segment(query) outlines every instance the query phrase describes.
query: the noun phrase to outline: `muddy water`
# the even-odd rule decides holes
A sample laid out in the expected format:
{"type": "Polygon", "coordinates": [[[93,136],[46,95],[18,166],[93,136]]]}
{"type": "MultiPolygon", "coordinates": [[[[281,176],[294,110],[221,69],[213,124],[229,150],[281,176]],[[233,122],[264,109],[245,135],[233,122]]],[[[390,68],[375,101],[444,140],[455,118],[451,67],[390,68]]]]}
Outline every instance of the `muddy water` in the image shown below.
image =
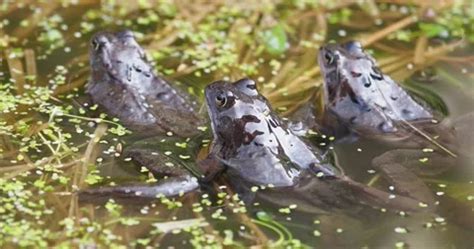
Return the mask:
{"type": "MultiPolygon", "coordinates": [[[[365,246],[375,248],[392,248],[396,246],[415,248],[466,248],[474,246],[472,212],[473,181],[474,177],[472,156],[456,167],[454,172],[431,178],[424,179],[433,191],[446,193],[436,197],[440,207],[437,213],[409,214],[375,211],[351,215],[319,210],[316,206],[311,213],[303,212],[297,196],[292,196],[290,204],[282,198],[290,199],[288,193],[280,192],[280,201],[270,202],[260,196],[247,195],[233,196],[239,189],[230,189],[229,179],[221,179],[197,192],[176,198],[180,205],[166,200],[152,201],[135,198],[115,200],[124,207],[119,216],[138,219],[141,223],[130,226],[115,224],[118,217],[109,212],[104,203],[110,198],[106,196],[100,200],[90,200],[74,204],[74,189],[70,186],[50,184],[53,188],[49,194],[35,197],[37,202],[43,198],[54,213],[39,222],[33,221],[40,229],[49,229],[61,233],[65,227],[58,224],[67,217],[88,218],[121,238],[120,243],[126,245],[138,239],[150,239],[150,244],[159,244],[163,246],[188,247],[197,244],[196,238],[203,240],[213,237],[221,242],[231,234],[234,240],[244,246],[262,242],[266,238],[275,241],[294,238],[309,246],[360,248],[365,246]],[[190,231],[173,232],[166,234],[154,232],[153,224],[174,221],[188,221],[192,219],[201,219],[208,224],[190,231]],[[263,223],[258,214],[263,211],[272,219],[263,223]],[[228,198],[215,192],[227,193],[228,198]],[[247,205],[239,200],[246,199],[247,205]]],[[[66,8],[60,11],[63,20],[70,28],[65,34],[63,47],[42,58],[47,46],[38,42],[34,31],[15,47],[34,49],[37,55],[37,85],[47,85],[48,80],[54,77],[57,66],[67,65],[67,84],[77,84],[77,91],[69,90],[72,96],[51,100],[55,105],[64,107],[71,106],[75,113],[88,117],[97,117],[96,113],[81,113],[77,110],[88,100],[82,91],[88,76],[88,43],[93,31],[76,37],[82,18],[87,9],[98,6],[85,4],[75,8],[66,8]]],[[[138,168],[116,156],[110,147],[125,146],[139,140],[132,137],[118,137],[108,133],[94,152],[99,160],[94,161],[88,171],[97,169],[106,182],[144,182],[149,176],[140,173],[138,168]]],[[[473,111],[474,101],[474,87],[468,73],[472,74],[472,68],[460,69],[441,63],[435,65],[465,84],[460,86],[452,83],[442,76],[426,85],[442,97],[450,112],[448,119],[455,119],[473,111]]],[[[361,139],[351,144],[336,144],[334,148],[339,164],[350,177],[360,182],[369,183],[373,178],[371,159],[394,147],[379,141],[361,139]]],[[[58,122],[59,127],[73,134],[70,143],[80,146],[76,155],[77,159],[85,152],[89,137],[79,134],[73,124],[66,122],[58,122]]],[[[25,7],[11,12],[6,17],[13,23],[2,31],[8,34],[18,32],[14,27],[27,16],[25,7]]],[[[214,79],[211,73],[201,78],[187,75],[179,77],[185,84],[193,85],[198,93],[203,86],[214,79]]],[[[122,29],[121,23],[105,24],[96,21],[95,31],[106,29],[122,29]]],[[[87,132],[94,133],[95,125],[86,122],[80,125],[87,132]]],[[[30,183],[43,176],[32,175],[18,179],[30,183]]],[[[47,121],[49,116],[44,114],[32,115],[27,118],[47,121]]],[[[1,68],[6,78],[10,77],[4,57],[1,68]]],[[[98,235],[91,232],[90,237],[76,235],[82,238],[98,241],[98,235]]],[[[74,168],[69,168],[63,173],[72,179],[74,175],[74,168]]],[[[30,154],[31,158],[36,159],[48,154],[44,152],[30,154]]],[[[0,162],[1,167],[12,166],[9,158],[0,162]]],[[[51,244],[65,239],[60,236],[49,240],[51,244]]],[[[13,113],[13,119],[25,119],[24,115],[13,113]]],[[[29,217],[21,213],[15,217],[19,220],[29,217]]],[[[77,221],[77,229],[87,226],[77,221]]],[[[381,188],[390,191],[387,185],[379,184],[381,188]]],[[[4,177],[9,181],[13,181],[11,177],[4,177]]],[[[2,218],[3,224],[8,220],[2,218]]],[[[1,84],[14,84],[5,82],[1,84]]]]}

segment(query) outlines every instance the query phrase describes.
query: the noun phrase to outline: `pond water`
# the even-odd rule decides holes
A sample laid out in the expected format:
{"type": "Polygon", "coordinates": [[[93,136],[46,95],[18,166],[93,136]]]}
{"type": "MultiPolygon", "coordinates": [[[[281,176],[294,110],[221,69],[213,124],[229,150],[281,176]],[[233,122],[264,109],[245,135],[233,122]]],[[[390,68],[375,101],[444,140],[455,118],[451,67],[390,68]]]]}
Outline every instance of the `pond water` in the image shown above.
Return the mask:
{"type": "MultiPolygon", "coordinates": [[[[372,210],[322,211],[317,207],[308,207],[304,199],[290,190],[260,191],[243,194],[230,176],[222,176],[200,190],[177,197],[155,199],[102,197],[78,199],[78,191],[103,185],[151,182],[154,178],[142,168],[135,166],[120,153],[131,144],[143,141],[144,135],[126,131],[118,120],[103,115],[84,92],[89,76],[89,45],[91,36],[98,31],[132,29],[158,72],[202,101],[204,86],[218,79],[234,80],[247,76],[256,80],[261,91],[281,115],[291,117],[291,113],[315,95],[320,97],[322,80],[316,60],[318,47],[331,40],[341,42],[357,38],[372,52],[384,72],[401,82],[414,84],[427,90],[420,97],[446,106],[449,112],[445,120],[454,120],[472,112],[474,104],[473,61],[474,15],[463,1],[433,6],[396,4],[391,1],[369,1],[363,5],[351,1],[335,4],[306,1],[277,1],[230,3],[226,1],[196,2],[159,0],[124,3],[112,1],[60,1],[49,3],[6,1],[0,4],[0,174],[0,247],[47,247],[58,246],[141,247],[154,246],[181,248],[209,246],[246,247],[250,246],[348,248],[469,248],[473,246],[474,213],[473,158],[469,155],[446,174],[421,177],[433,192],[438,203],[436,211],[419,213],[372,210]]],[[[389,184],[377,179],[371,164],[373,158],[401,145],[368,138],[361,138],[351,143],[337,143],[332,146],[338,164],[351,179],[391,192],[389,184]]],[[[212,136],[208,131],[188,143],[186,149],[175,145],[183,139],[163,135],[159,138],[147,138],[152,150],[167,150],[192,155],[191,159],[175,158],[182,164],[192,167],[197,153],[201,159],[212,136]],[[163,137],[168,140],[166,144],[159,142],[163,137]]],[[[472,130],[463,130],[468,138],[472,130]]]]}

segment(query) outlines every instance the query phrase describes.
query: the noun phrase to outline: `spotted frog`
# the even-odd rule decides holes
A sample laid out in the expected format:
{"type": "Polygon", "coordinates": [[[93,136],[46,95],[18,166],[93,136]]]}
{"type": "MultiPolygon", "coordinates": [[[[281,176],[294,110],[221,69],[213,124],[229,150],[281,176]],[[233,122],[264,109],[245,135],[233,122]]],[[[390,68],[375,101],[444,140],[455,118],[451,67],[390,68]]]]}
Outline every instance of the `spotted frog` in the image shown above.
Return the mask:
{"type": "Polygon", "coordinates": [[[257,92],[255,81],[248,79],[243,79],[233,83],[222,81],[215,82],[206,87],[205,92],[207,105],[214,137],[213,150],[214,155],[226,165],[246,179],[257,184],[272,184],[276,186],[289,186],[294,185],[302,170],[312,170],[325,176],[334,176],[337,172],[332,166],[324,162],[319,151],[316,151],[305,143],[290,130],[287,126],[273,111],[265,98],[257,92]]]}
{"type": "Polygon", "coordinates": [[[188,95],[173,86],[166,80],[153,72],[153,68],[148,62],[144,51],[136,41],[131,31],[123,31],[115,33],[103,32],[97,34],[92,38],[90,48],[90,60],[91,76],[86,91],[91,97],[94,103],[99,104],[110,115],[119,119],[129,129],[145,134],[157,134],[171,132],[179,136],[185,137],[195,135],[198,131],[197,127],[204,124],[204,119],[199,116],[197,102],[188,95]]]}
{"type": "Polygon", "coordinates": [[[326,158],[321,150],[312,147],[302,138],[294,134],[293,130],[272,109],[266,98],[258,92],[255,81],[245,78],[235,82],[217,81],[207,86],[205,90],[206,101],[214,138],[210,154],[228,168],[228,174],[233,178],[239,178],[253,185],[274,186],[276,191],[271,190],[263,194],[264,199],[268,197],[279,204],[283,204],[295,201],[302,204],[304,198],[310,210],[316,207],[332,210],[353,208],[367,205],[391,208],[415,210],[417,202],[412,199],[399,196],[394,199],[384,192],[353,181],[339,172],[326,158]],[[288,197],[298,196],[299,201],[288,197]]]}
{"type": "MultiPolygon", "coordinates": [[[[324,80],[324,104],[325,112],[324,121],[326,126],[336,133],[338,128],[343,134],[349,132],[365,137],[376,137],[388,140],[387,138],[408,138],[412,141],[416,141],[418,149],[399,149],[386,152],[372,161],[373,166],[380,169],[382,173],[404,194],[411,195],[425,202],[433,203],[434,200],[425,184],[415,175],[435,175],[447,171],[454,163],[456,155],[453,151],[455,144],[451,145],[449,149],[437,141],[431,143],[422,135],[431,130],[450,136],[454,134],[455,128],[435,125],[439,115],[434,112],[423,103],[415,99],[405,90],[377,67],[375,60],[364,51],[360,43],[353,41],[341,44],[330,44],[322,47],[319,52],[319,63],[324,80]],[[406,166],[410,166],[411,171],[406,170],[406,166]],[[422,151],[422,148],[433,148],[422,151]],[[428,166],[425,161],[429,159],[428,166]],[[343,129],[339,128],[342,123],[343,129]],[[444,129],[441,133],[439,129],[444,129]]],[[[450,141],[456,141],[451,137],[450,141]]],[[[428,135],[434,137],[433,133],[428,135]]]]}
{"type": "Polygon", "coordinates": [[[324,101],[325,111],[329,119],[336,119],[338,123],[342,123],[352,132],[366,136],[373,134],[396,134],[406,122],[431,122],[434,116],[431,110],[411,97],[406,91],[388,76],[382,73],[376,65],[375,60],[363,50],[360,43],[351,41],[343,44],[330,44],[321,48],[319,54],[319,63],[324,80],[324,101]]]}

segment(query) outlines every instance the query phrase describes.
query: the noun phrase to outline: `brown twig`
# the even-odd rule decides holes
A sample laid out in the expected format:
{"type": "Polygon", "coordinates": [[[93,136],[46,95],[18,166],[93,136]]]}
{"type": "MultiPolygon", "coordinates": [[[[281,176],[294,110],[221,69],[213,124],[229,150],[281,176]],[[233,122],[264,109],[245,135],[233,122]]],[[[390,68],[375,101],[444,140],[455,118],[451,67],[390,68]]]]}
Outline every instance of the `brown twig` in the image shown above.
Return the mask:
{"type": "Polygon", "coordinates": [[[418,19],[416,15],[411,15],[399,21],[388,26],[383,29],[376,32],[365,38],[360,39],[363,46],[368,46],[377,41],[382,39],[392,33],[396,31],[404,28],[418,21],[418,19]]]}

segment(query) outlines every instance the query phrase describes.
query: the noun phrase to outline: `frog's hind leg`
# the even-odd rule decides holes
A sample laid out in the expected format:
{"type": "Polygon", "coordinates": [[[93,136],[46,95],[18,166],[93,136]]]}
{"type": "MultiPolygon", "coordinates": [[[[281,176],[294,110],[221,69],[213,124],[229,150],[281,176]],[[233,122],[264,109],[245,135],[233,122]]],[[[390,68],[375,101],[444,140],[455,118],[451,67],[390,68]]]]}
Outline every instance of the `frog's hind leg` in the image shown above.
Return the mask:
{"type": "Polygon", "coordinates": [[[149,198],[155,198],[158,196],[177,196],[191,191],[199,187],[199,183],[197,178],[197,174],[191,172],[191,165],[188,165],[184,160],[180,160],[178,154],[193,154],[192,151],[182,151],[176,152],[176,148],[175,143],[181,142],[181,139],[168,137],[151,137],[153,138],[138,141],[128,146],[123,152],[123,160],[130,160],[141,169],[146,168],[159,181],[152,184],[134,184],[119,186],[111,186],[95,188],[81,191],[78,195],[86,200],[88,196],[97,197],[105,196],[107,197],[130,198],[134,197],[149,198]],[[164,140],[165,138],[166,142],[160,142],[164,140]],[[173,153],[170,152],[174,149],[173,153]]]}
{"type": "Polygon", "coordinates": [[[377,166],[383,176],[391,185],[395,187],[396,192],[401,195],[410,197],[420,201],[421,202],[429,205],[433,205],[435,203],[435,199],[433,193],[429,188],[419,177],[402,165],[398,163],[394,163],[390,164],[383,164],[377,166]]]}
{"type": "Polygon", "coordinates": [[[199,184],[197,178],[190,175],[184,175],[186,176],[172,177],[160,180],[154,184],[139,184],[124,186],[109,186],[90,189],[83,190],[79,192],[79,198],[83,200],[93,197],[101,197],[108,196],[106,197],[129,198],[137,197],[146,198],[157,198],[163,196],[169,197],[182,195],[198,188],[199,184]]]}

